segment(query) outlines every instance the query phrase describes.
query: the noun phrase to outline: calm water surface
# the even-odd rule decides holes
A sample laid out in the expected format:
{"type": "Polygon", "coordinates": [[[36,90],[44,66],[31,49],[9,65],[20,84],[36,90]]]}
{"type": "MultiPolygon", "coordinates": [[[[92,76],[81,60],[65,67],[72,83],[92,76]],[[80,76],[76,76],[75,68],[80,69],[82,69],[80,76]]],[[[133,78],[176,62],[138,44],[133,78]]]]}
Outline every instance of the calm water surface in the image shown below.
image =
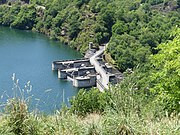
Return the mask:
{"type": "Polygon", "coordinates": [[[58,80],[57,73],[51,70],[51,64],[53,60],[59,60],[68,59],[81,58],[82,56],[76,51],[72,49],[67,46],[55,41],[51,40],[44,36],[40,34],[27,31],[23,31],[2,27],[0,25],[0,97],[0,104],[6,101],[8,97],[12,97],[14,91],[12,90],[13,84],[12,78],[13,72],[19,80],[19,84],[22,90],[29,80],[32,86],[32,90],[29,94],[25,94],[25,97],[30,97],[32,95],[31,106],[39,109],[40,111],[48,113],[54,110],[59,108],[63,100],[68,104],[68,99],[73,96],[77,94],[78,89],[72,86],[72,83],[64,80],[58,80]]]}

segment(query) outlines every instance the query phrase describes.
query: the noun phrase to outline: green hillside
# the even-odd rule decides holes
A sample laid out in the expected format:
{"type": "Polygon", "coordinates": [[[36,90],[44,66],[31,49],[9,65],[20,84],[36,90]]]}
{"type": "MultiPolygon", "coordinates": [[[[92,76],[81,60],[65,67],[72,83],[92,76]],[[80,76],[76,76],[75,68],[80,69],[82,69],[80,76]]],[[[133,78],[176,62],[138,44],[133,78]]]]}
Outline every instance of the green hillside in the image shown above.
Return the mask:
{"type": "Polygon", "coordinates": [[[116,66],[122,71],[124,71],[128,68],[132,68],[142,63],[147,62],[147,57],[151,54],[157,53],[156,46],[168,40],[170,36],[170,32],[173,27],[180,24],[180,17],[178,1],[174,0],[169,1],[167,0],[95,0],[65,0],[67,1],[59,0],[31,0],[28,5],[24,1],[18,2],[7,2],[7,5],[0,5],[0,24],[14,28],[21,29],[28,29],[44,33],[53,39],[60,40],[83,53],[88,49],[89,42],[93,42],[97,46],[101,44],[109,42],[109,46],[107,51],[116,62],[116,66]]]}

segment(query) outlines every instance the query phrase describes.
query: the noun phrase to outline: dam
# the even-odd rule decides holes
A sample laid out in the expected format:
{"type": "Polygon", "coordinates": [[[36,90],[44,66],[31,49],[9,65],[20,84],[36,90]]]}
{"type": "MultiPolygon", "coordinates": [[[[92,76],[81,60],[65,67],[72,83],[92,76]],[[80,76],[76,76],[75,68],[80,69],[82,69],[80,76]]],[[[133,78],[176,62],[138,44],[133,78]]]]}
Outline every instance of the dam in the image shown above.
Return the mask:
{"type": "Polygon", "coordinates": [[[103,90],[108,89],[110,84],[115,84],[119,82],[123,79],[122,73],[115,69],[106,62],[103,58],[103,54],[105,50],[106,45],[100,46],[99,50],[96,50],[92,49],[91,44],[89,46],[89,55],[85,55],[86,58],[71,60],[63,60],[53,61],[52,64],[52,70],[54,70],[58,71],[58,78],[61,79],[67,79],[72,81],[74,87],[83,88],[91,87],[95,86],[101,91],[105,91],[103,90]]]}

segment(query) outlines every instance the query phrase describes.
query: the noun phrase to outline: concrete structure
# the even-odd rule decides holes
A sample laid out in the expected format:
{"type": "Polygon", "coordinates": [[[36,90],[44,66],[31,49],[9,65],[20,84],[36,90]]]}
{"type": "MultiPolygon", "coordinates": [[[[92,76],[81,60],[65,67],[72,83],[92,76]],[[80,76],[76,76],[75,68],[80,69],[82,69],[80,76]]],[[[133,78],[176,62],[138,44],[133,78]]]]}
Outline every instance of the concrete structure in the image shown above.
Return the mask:
{"type": "Polygon", "coordinates": [[[73,85],[73,86],[81,88],[88,87],[96,86],[96,75],[90,75],[88,76],[81,76],[74,78],[73,85]]]}
{"type": "Polygon", "coordinates": [[[52,70],[56,70],[60,69],[61,70],[69,68],[77,68],[83,66],[81,67],[85,66],[89,66],[90,64],[89,59],[85,58],[82,59],[70,60],[53,61],[52,66],[52,70]]]}
{"type": "MultiPolygon", "coordinates": [[[[83,87],[88,87],[97,86],[101,92],[102,91],[105,89],[108,89],[109,82],[113,84],[119,82],[122,78],[122,74],[116,70],[111,66],[107,63],[104,62],[102,58],[106,46],[101,46],[99,50],[97,51],[96,51],[90,55],[87,55],[91,57],[90,58],[86,58],[73,60],[71,60],[53,61],[52,66],[52,70],[58,70],[58,78],[61,79],[68,79],[72,81],[73,82],[73,86],[82,88],[83,87]]],[[[92,46],[92,42],[89,46],[91,47],[92,46]]]]}

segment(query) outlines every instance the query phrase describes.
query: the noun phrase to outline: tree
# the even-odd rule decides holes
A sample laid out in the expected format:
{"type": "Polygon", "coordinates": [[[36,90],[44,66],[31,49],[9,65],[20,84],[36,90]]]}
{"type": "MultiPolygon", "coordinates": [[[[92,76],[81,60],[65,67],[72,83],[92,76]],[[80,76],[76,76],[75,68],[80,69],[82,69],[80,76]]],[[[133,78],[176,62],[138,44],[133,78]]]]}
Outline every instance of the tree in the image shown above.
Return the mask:
{"type": "Polygon", "coordinates": [[[97,88],[93,88],[89,91],[82,89],[78,92],[77,96],[73,97],[70,101],[71,105],[70,111],[78,115],[82,115],[83,116],[89,113],[103,113],[107,106],[108,107],[113,107],[111,96],[110,92],[106,91],[107,92],[100,92],[97,88]]]}
{"type": "Polygon", "coordinates": [[[119,34],[119,35],[123,34],[128,31],[128,26],[122,21],[118,21],[113,25],[112,29],[112,33],[116,35],[119,34]]]}
{"type": "Polygon", "coordinates": [[[29,1],[31,0],[20,0],[22,1],[29,4],[29,1]]]}
{"type": "Polygon", "coordinates": [[[114,60],[117,61],[118,66],[120,70],[120,71],[124,72],[127,68],[133,68],[138,65],[147,61],[147,55],[148,57],[150,53],[149,48],[150,47],[145,47],[140,44],[133,36],[126,34],[122,35],[118,35],[113,37],[110,41],[107,50],[111,55],[114,60]]]}
{"type": "Polygon", "coordinates": [[[174,34],[174,39],[166,43],[159,45],[157,49],[159,49],[160,50],[158,54],[153,55],[151,59],[151,62],[154,68],[154,73],[152,73],[151,77],[153,85],[152,90],[151,88],[152,92],[153,92],[157,94],[157,99],[161,101],[164,105],[165,103],[165,109],[167,109],[171,111],[175,110],[180,111],[180,28],[177,28],[174,34]]]}
{"type": "Polygon", "coordinates": [[[91,0],[77,0],[77,2],[76,6],[79,8],[84,4],[89,2],[91,0]]]}
{"type": "Polygon", "coordinates": [[[180,6],[180,0],[177,0],[177,4],[179,8],[180,6]]]}
{"type": "Polygon", "coordinates": [[[18,14],[14,22],[12,24],[11,22],[11,27],[15,28],[24,29],[28,29],[28,30],[32,29],[35,23],[36,13],[36,9],[35,11],[34,5],[24,5],[26,6],[22,6],[19,13],[18,14]]]}

